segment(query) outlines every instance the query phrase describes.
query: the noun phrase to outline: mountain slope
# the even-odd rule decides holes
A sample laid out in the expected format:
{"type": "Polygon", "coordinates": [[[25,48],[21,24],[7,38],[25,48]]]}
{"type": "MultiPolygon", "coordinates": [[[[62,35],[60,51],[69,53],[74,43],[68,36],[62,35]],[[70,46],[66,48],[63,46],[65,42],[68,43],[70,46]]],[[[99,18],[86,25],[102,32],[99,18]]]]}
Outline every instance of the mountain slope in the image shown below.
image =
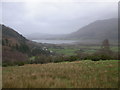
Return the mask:
{"type": "Polygon", "coordinates": [[[3,64],[7,64],[5,63],[12,65],[17,63],[15,62],[19,63],[18,62],[22,63],[20,62],[26,62],[28,60],[30,60],[28,59],[34,55],[32,54],[37,55],[49,55],[51,54],[49,50],[43,50],[44,45],[37,43],[34,42],[27,39],[23,36],[21,35],[17,32],[11,28],[8,27],[4,25],[0,25],[0,28],[3,28],[1,29],[0,30],[2,30],[2,58],[3,64]]]}
{"type": "Polygon", "coordinates": [[[105,38],[112,40],[117,40],[118,38],[118,27],[117,23],[118,25],[118,20],[116,19],[108,19],[104,20],[99,20],[89,24],[86,26],[85,26],[77,31],[70,34],[65,38],[80,39],[86,40],[86,39],[90,40],[91,39],[100,40],[107,39],[105,38]]]}
{"type": "Polygon", "coordinates": [[[8,44],[12,46],[15,46],[17,43],[18,45],[22,43],[26,43],[30,41],[28,40],[23,36],[11,28],[4,25],[0,25],[1,28],[2,26],[2,42],[5,43],[7,41],[8,44]]]}
{"type": "Polygon", "coordinates": [[[48,35],[34,34],[28,35],[28,38],[31,40],[48,39],[59,39],[57,40],[61,39],[65,40],[64,39],[72,40],[76,39],[74,40],[79,40],[79,43],[83,43],[86,42],[84,43],[90,42],[91,44],[94,43],[99,43],[105,39],[109,39],[111,41],[109,42],[116,43],[117,45],[118,37],[118,20],[117,18],[114,18],[110,19],[100,20],[94,21],[94,22],[87,25],[81,28],[75,32],[71,33],[72,34],[57,35],[48,35]]]}
{"type": "Polygon", "coordinates": [[[24,37],[14,30],[4,25],[0,25],[0,26],[2,29],[0,29],[1,30],[2,30],[2,59],[3,65],[7,63],[7,64],[12,65],[13,65],[13,62],[17,62],[19,63],[24,62],[28,60],[28,56],[27,53],[29,50],[29,45],[28,47],[26,42],[28,42],[28,40],[24,37]],[[19,49],[17,48],[21,48],[21,50],[19,49]],[[24,47],[26,48],[23,48],[24,47]]]}
{"type": "Polygon", "coordinates": [[[17,38],[15,39],[22,42],[29,41],[27,39],[14,30],[9,27],[7,27],[4,25],[2,25],[2,35],[4,39],[5,37],[8,38],[17,38]]]}

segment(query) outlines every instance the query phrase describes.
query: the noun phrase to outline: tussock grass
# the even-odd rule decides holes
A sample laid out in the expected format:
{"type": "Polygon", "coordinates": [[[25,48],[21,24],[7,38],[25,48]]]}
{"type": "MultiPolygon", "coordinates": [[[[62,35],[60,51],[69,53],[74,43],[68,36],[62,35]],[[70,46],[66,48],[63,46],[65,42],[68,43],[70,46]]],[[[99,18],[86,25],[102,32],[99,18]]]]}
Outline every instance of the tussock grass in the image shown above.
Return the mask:
{"type": "Polygon", "coordinates": [[[4,67],[3,68],[3,88],[117,88],[118,86],[118,61],[114,60],[104,61],[99,61],[93,62],[95,61],[86,60],[88,61],[82,61],[68,62],[58,63],[40,64],[36,64],[20,66],[4,67]]]}

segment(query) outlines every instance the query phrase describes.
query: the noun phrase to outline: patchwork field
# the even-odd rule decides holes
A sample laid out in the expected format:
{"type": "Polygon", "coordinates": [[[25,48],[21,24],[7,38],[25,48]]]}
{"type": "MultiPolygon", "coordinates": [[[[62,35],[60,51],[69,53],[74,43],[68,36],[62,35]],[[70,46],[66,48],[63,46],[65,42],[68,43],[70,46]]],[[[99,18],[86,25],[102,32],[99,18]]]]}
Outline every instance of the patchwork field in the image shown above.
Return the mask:
{"type": "Polygon", "coordinates": [[[17,66],[3,67],[3,88],[117,88],[118,86],[118,61],[116,60],[97,61],[96,61],[87,60],[83,61],[67,62],[57,63],[39,64],[29,64],[22,66],[17,66]]]}
{"type": "MultiPolygon", "coordinates": [[[[74,46],[70,45],[72,46],[63,46],[63,49],[59,48],[49,48],[49,50],[51,50],[59,54],[67,55],[72,56],[70,55],[75,55],[76,53],[75,52],[79,50],[85,53],[91,54],[94,53],[102,47],[100,46],[80,46],[78,45],[74,46]]],[[[118,52],[118,46],[110,46],[110,50],[115,51],[113,52],[118,52]]]]}

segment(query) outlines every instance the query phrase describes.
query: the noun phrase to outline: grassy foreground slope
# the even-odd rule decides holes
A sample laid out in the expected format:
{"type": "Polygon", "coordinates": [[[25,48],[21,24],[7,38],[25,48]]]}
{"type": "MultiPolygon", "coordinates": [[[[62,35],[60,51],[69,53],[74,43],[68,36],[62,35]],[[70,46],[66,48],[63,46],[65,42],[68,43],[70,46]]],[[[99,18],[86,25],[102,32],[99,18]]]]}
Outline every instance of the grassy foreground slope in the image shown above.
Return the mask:
{"type": "Polygon", "coordinates": [[[97,61],[93,61],[87,60],[85,61],[66,62],[58,63],[40,64],[36,64],[20,66],[4,67],[3,68],[3,88],[117,88],[118,86],[118,61],[116,60],[97,61]]]}

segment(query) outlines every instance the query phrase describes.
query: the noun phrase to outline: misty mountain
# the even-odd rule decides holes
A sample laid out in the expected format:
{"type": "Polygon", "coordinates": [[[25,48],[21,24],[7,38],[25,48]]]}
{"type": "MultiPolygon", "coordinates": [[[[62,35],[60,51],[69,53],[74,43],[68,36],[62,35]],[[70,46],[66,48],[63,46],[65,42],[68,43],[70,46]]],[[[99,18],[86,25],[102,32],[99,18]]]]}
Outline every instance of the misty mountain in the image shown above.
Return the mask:
{"type": "Polygon", "coordinates": [[[71,33],[72,34],[57,35],[44,34],[36,33],[29,35],[27,35],[27,38],[31,40],[47,39],[66,39],[75,40],[73,39],[81,41],[82,40],[84,42],[89,42],[96,41],[100,42],[101,40],[108,39],[112,41],[117,41],[118,37],[118,20],[117,18],[113,18],[111,19],[100,20],[94,21],[94,22],[87,25],[81,28],[75,32],[71,33]]]}
{"type": "Polygon", "coordinates": [[[112,19],[100,20],[98,20],[85,26],[81,28],[77,31],[72,33],[67,36],[66,37],[66,38],[75,39],[90,40],[102,40],[108,38],[106,39],[113,40],[117,40],[118,38],[118,19],[114,19],[116,18],[112,19]]]}

